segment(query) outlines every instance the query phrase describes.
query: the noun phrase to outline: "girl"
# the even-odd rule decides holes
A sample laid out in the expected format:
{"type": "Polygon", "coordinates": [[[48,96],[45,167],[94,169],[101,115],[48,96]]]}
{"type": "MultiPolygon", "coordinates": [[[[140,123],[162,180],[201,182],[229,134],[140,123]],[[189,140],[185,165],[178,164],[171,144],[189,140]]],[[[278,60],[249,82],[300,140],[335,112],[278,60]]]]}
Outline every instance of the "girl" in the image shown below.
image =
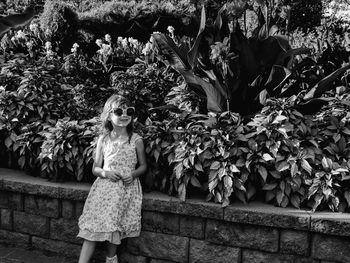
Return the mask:
{"type": "Polygon", "coordinates": [[[88,263],[94,251],[96,245],[96,241],[108,241],[107,256],[106,263],[118,263],[116,252],[122,238],[139,236],[141,227],[141,215],[142,193],[140,182],[138,177],[145,172],[147,168],[143,142],[142,138],[137,134],[133,132],[132,124],[135,111],[128,101],[123,97],[118,95],[113,95],[106,102],[101,116],[103,133],[98,140],[96,150],[96,156],[92,170],[93,174],[98,177],[93,184],[84,206],[83,212],[79,219],[79,226],[80,230],[78,236],[85,239],[80,254],[79,263],[88,263]]]}

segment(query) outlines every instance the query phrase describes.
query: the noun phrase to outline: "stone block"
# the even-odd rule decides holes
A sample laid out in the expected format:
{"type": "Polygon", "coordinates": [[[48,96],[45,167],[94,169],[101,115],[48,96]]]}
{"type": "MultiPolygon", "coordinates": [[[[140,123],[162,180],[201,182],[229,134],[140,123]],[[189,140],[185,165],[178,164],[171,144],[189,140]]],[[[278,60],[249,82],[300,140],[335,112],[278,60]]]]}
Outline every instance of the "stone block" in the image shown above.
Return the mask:
{"type": "Polygon", "coordinates": [[[8,208],[8,200],[9,192],[5,191],[0,191],[0,208],[8,208]]]}
{"type": "Polygon", "coordinates": [[[52,252],[70,257],[79,258],[81,247],[80,245],[73,244],[61,241],[57,241],[33,236],[32,239],[32,247],[36,249],[39,249],[52,252]]]}
{"type": "Polygon", "coordinates": [[[143,210],[150,211],[166,212],[171,213],[183,215],[196,216],[207,218],[219,219],[223,219],[223,209],[220,204],[210,203],[204,201],[199,199],[189,199],[184,202],[181,201],[177,198],[167,196],[163,194],[155,193],[147,193],[144,197],[142,206],[143,210]]]}
{"type": "Polygon", "coordinates": [[[312,257],[317,259],[324,260],[344,262],[350,262],[350,238],[346,237],[341,237],[331,236],[320,234],[314,234],[312,238],[312,257]]]}
{"type": "Polygon", "coordinates": [[[148,263],[148,262],[147,258],[142,256],[138,256],[125,252],[123,252],[118,258],[119,261],[117,262],[124,263],[148,263]]]}
{"type": "Polygon", "coordinates": [[[74,212],[75,210],[75,202],[74,202],[70,200],[62,200],[62,217],[65,218],[72,219],[70,218],[75,218],[74,212]]]}
{"type": "Polygon", "coordinates": [[[19,193],[10,192],[8,199],[9,204],[9,208],[13,210],[23,211],[24,207],[23,200],[23,195],[19,193]]]}
{"type": "Polygon", "coordinates": [[[307,232],[302,231],[286,230],[282,230],[280,233],[280,251],[284,253],[295,254],[299,255],[308,256],[309,254],[309,243],[310,245],[309,238],[309,233],[307,232]]]}
{"type": "Polygon", "coordinates": [[[81,244],[81,239],[76,237],[79,231],[78,223],[77,220],[72,220],[61,218],[59,219],[51,219],[50,222],[50,238],[53,239],[69,242],[74,243],[81,244]]]}
{"type": "Polygon", "coordinates": [[[143,211],[142,218],[142,229],[147,231],[164,233],[167,234],[178,234],[179,232],[179,216],[175,214],[166,213],[162,213],[149,211],[143,211]]]}
{"type": "Polygon", "coordinates": [[[309,230],[310,214],[306,211],[296,209],[275,207],[267,204],[261,203],[255,203],[254,202],[247,204],[237,204],[231,205],[225,208],[224,213],[224,220],[232,222],[239,223],[258,225],[274,227],[291,229],[300,230],[309,230]]]}
{"type": "Polygon", "coordinates": [[[5,209],[1,209],[1,221],[0,219],[1,225],[1,229],[13,230],[12,229],[12,222],[13,222],[12,218],[13,218],[12,214],[12,210],[5,209]]]}
{"type": "Polygon", "coordinates": [[[14,211],[13,214],[13,226],[15,230],[19,232],[24,233],[41,236],[42,237],[48,237],[49,233],[49,225],[48,220],[46,217],[37,215],[28,214],[24,212],[14,211]]]}
{"type": "Polygon", "coordinates": [[[150,263],[174,263],[174,261],[163,260],[159,259],[150,259],[150,263]]]}
{"type": "Polygon", "coordinates": [[[288,255],[267,253],[259,251],[247,250],[243,250],[242,253],[242,263],[319,263],[318,260],[312,259],[313,258],[304,257],[293,255],[288,255]]]}
{"type": "Polygon", "coordinates": [[[214,262],[219,263],[227,263],[238,262],[240,255],[240,249],[231,247],[212,244],[206,241],[201,240],[191,239],[190,242],[189,263],[210,263],[214,262]]]}
{"type": "Polygon", "coordinates": [[[75,218],[78,219],[79,219],[80,215],[82,214],[85,202],[77,201],[75,204],[75,218]]]}
{"type": "Polygon", "coordinates": [[[311,218],[311,231],[320,233],[325,234],[350,237],[350,219],[349,214],[345,213],[317,213],[319,214],[312,215],[311,218]]]}
{"type": "Polygon", "coordinates": [[[237,247],[241,247],[257,249],[265,251],[273,252],[277,252],[278,250],[279,234],[277,229],[266,227],[241,224],[227,222],[223,221],[213,220],[208,220],[207,222],[206,231],[205,235],[207,240],[214,243],[219,244],[237,247]]]}
{"type": "Polygon", "coordinates": [[[198,239],[204,239],[205,223],[205,219],[197,217],[184,216],[180,216],[180,235],[182,236],[186,236],[198,239]]]}
{"type": "Polygon", "coordinates": [[[39,215],[50,217],[58,218],[59,216],[59,204],[58,199],[49,198],[45,197],[30,195],[26,195],[24,198],[24,209],[26,213],[34,214],[39,215]]]}
{"type": "Polygon", "coordinates": [[[0,242],[4,244],[11,245],[15,245],[18,247],[28,247],[30,244],[30,236],[26,234],[23,234],[9,231],[5,230],[0,230],[0,242]]]}
{"type": "Polygon", "coordinates": [[[135,255],[140,255],[153,258],[160,259],[168,260],[176,262],[186,262],[188,258],[188,254],[189,240],[187,237],[181,237],[173,235],[143,231],[139,237],[135,238],[129,238],[127,241],[127,250],[131,253],[135,255]]]}

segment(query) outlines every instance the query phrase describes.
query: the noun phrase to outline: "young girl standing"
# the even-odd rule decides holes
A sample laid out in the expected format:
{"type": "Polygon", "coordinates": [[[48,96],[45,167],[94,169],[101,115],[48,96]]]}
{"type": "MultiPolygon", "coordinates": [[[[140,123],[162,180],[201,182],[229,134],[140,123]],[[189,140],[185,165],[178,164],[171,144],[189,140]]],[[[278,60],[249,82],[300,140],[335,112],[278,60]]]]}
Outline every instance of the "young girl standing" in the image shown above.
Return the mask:
{"type": "Polygon", "coordinates": [[[144,149],[143,140],[138,134],[134,133],[132,127],[135,110],[124,97],[117,95],[113,95],[106,102],[103,111],[101,115],[103,132],[97,141],[96,154],[92,171],[94,175],[98,177],[93,184],[86,200],[82,214],[79,219],[79,226],[80,230],[78,236],[83,238],[84,242],[80,254],[79,263],[88,263],[91,258],[96,246],[96,241],[108,241],[107,256],[106,263],[117,263],[117,245],[121,244],[121,239],[128,237],[135,237],[140,235],[141,225],[141,215],[142,193],[140,182],[138,177],[146,171],[147,167],[144,149]]]}

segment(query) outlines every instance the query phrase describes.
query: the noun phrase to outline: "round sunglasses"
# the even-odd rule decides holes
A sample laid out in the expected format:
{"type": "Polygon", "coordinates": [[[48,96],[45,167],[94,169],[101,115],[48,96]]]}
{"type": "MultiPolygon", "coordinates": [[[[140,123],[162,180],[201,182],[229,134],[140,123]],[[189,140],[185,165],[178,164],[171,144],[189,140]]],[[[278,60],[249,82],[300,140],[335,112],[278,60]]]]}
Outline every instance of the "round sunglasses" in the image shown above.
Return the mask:
{"type": "Polygon", "coordinates": [[[112,109],[111,111],[114,115],[118,116],[122,116],[123,114],[129,116],[133,116],[135,112],[135,108],[133,107],[123,108],[125,109],[121,108],[117,107],[119,108],[112,109]]]}

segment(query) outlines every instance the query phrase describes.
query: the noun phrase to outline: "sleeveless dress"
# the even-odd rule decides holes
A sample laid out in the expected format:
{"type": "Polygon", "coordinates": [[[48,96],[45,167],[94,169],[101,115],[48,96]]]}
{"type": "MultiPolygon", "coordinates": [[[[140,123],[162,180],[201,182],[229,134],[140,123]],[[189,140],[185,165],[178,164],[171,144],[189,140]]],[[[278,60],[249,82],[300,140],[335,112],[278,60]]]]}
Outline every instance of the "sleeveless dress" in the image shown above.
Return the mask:
{"type": "MultiPolygon", "coordinates": [[[[140,235],[141,227],[141,219],[142,191],[140,182],[138,178],[134,179],[130,185],[125,186],[122,180],[113,183],[111,180],[99,177],[94,181],[84,205],[83,212],[79,219],[78,225],[80,230],[77,236],[92,241],[108,241],[114,244],[120,244],[122,239],[128,237],[135,237],[140,235]]],[[[112,141],[108,135],[103,139],[104,170],[115,170],[122,174],[129,174],[134,170],[137,163],[137,158],[135,142],[142,138],[138,134],[133,133],[129,144],[128,137],[121,138],[112,141]]]]}

